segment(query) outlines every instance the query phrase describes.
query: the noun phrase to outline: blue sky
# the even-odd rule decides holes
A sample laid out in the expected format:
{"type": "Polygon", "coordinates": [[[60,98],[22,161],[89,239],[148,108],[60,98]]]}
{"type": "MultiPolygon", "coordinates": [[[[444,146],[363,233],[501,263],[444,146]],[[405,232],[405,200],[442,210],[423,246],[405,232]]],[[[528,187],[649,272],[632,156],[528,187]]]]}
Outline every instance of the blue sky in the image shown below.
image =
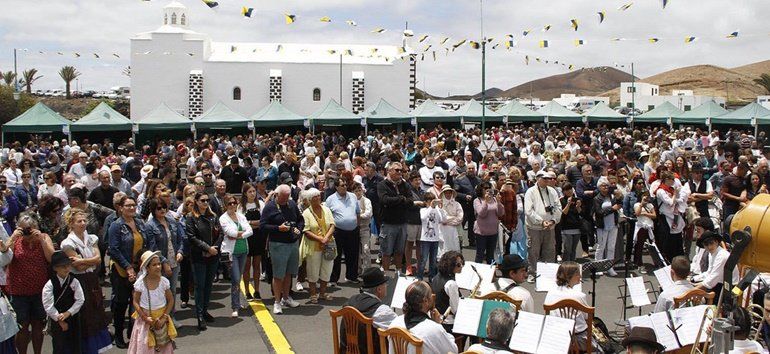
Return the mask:
{"type": "MultiPolygon", "coordinates": [[[[532,79],[568,72],[565,66],[535,63],[535,57],[572,64],[577,68],[635,62],[638,76],[645,77],[668,69],[695,64],[711,64],[729,67],[770,59],[770,25],[764,18],[770,9],[770,2],[763,0],[671,0],[665,11],[658,0],[638,0],[626,11],[617,10],[629,0],[484,0],[485,34],[499,42],[507,34],[513,34],[518,46],[507,52],[502,46],[487,52],[487,87],[509,88],[532,79]],[[568,26],[571,18],[579,19],[580,27],[576,33],[568,26]],[[607,12],[605,23],[599,25],[596,11],[607,12]],[[684,38],[691,35],[700,38],[694,44],[684,44],[684,38]],[[736,30],[741,30],[738,39],[728,39],[723,37],[736,30]],[[549,48],[538,48],[538,40],[550,41],[549,48]],[[586,44],[579,47],[573,45],[574,39],[584,39],[586,44]],[[660,37],[660,43],[650,44],[647,38],[660,37]],[[521,37],[524,29],[534,30],[528,37],[521,37]],[[547,33],[540,30],[547,24],[554,26],[547,33]],[[525,66],[524,55],[530,55],[530,64],[525,66]]],[[[479,40],[479,0],[337,0],[311,1],[221,0],[217,10],[211,10],[199,0],[180,0],[190,11],[192,29],[209,35],[216,41],[354,44],[399,44],[406,20],[416,35],[427,34],[431,36],[425,43],[415,46],[419,52],[427,43],[437,50],[438,61],[433,62],[430,50],[423,62],[418,62],[418,87],[438,95],[475,93],[480,91],[481,52],[464,45],[446,57],[438,42],[443,36],[451,37],[446,46],[462,39],[479,40]],[[249,20],[240,15],[241,6],[255,7],[255,16],[249,20]],[[297,14],[297,22],[289,26],[283,23],[283,12],[297,14]],[[384,34],[369,33],[375,27],[388,28],[384,34]],[[334,21],[328,25],[317,20],[327,15],[334,21]],[[343,24],[347,19],[356,20],[357,28],[343,24]]],[[[74,65],[81,73],[80,88],[101,90],[114,86],[129,85],[129,79],[120,73],[129,63],[129,38],[136,33],[153,30],[161,24],[162,8],[170,1],[108,0],[3,0],[4,11],[0,13],[0,71],[12,70],[12,48],[25,48],[29,51],[19,53],[19,72],[34,66],[44,77],[35,84],[37,89],[52,89],[64,87],[57,73],[61,66],[74,65]],[[93,57],[94,51],[103,58],[98,60],[93,57]],[[73,52],[81,53],[76,59],[73,52]]]]}

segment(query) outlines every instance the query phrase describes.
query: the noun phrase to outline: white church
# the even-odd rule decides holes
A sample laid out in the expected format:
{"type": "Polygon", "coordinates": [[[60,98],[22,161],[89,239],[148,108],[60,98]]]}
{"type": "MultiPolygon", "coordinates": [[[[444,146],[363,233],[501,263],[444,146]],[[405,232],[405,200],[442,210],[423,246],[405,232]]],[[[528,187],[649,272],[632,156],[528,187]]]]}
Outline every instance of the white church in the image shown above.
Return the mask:
{"type": "Polygon", "coordinates": [[[137,34],[131,40],[131,120],[139,119],[163,103],[186,117],[195,118],[220,101],[242,116],[250,117],[276,99],[288,109],[302,116],[311,114],[332,99],[340,103],[347,110],[358,113],[383,98],[400,110],[407,112],[415,106],[416,66],[414,56],[409,54],[408,38],[397,46],[369,45],[215,42],[207,35],[192,30],[190,14],[185,6],[175,0],[163,8],[162,26],[153,31],[137,34]],[[400,45],[408,49],[404,53],[400,45]]]}

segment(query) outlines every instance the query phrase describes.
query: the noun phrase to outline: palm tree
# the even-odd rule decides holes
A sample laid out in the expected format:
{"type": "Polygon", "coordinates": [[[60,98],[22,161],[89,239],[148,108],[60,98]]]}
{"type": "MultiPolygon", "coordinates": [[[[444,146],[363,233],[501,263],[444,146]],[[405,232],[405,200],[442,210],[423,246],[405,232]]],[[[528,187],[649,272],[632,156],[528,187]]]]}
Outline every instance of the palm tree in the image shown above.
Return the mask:
{"type": "Polygon", "coordinates": [[[60,77],[65,81],[66,89],[66,99],[71,99],[70,90],[70,86],[71,82],[81,75],[74,67],[70,66],[63,66],[59,72],[60,77]]]}
{"type": "Polygon", "coordinates": [[[761,74],[760,78],[752,80],[755,82],[755,83],[763,87],[766,91],[770,93],[770,74],[764,73],[766,74],[761,74]]]}
{"type": "Polygon", "coordinates": [[[23,73],[23,81],[22,79],[23,84],[26,88],[26,92],[30,95],[32,91],[31,88],[33,83],[39,79],[43,77],[44,76],[37,76],[38,71],[36,69],[32,68],[33,69],[25,70],[23,73]]]}
{"type": "Polygon", "coordinates": [[[12,86],[14,82],[15,76],[15,75],[13,71],[7,71],[9,72],[1,73],[0,71],[0,76],[2,76],[2,78],[7,86],[12,86]]]}

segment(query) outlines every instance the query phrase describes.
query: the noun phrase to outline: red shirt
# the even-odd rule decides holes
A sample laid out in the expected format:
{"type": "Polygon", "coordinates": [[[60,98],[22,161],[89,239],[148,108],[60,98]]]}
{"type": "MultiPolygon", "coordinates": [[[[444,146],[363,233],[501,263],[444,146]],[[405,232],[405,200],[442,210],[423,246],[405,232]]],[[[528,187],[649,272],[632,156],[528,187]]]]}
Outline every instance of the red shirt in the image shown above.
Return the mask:
{"type": "Polygon", "coordinates": [[[41,242],[23,242],[23,239],[17,239],[13,246],[13,261],[8,265],[7,284],[7,291],[10,295],[25,296],[41,296],[42,291],[45,284],[49,280],[48,271],[48,263],[45,257],[41,242]]]}

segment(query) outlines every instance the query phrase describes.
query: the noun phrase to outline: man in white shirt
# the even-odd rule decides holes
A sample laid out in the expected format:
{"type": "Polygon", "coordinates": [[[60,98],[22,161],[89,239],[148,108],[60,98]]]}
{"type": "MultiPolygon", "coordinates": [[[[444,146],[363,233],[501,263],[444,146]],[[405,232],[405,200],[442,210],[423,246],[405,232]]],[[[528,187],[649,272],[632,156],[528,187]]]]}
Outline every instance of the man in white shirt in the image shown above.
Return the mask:
{"type": "Polygon", "coordinates": [[[87,165],[88,158],[87,154],[83,152],[80,152],[77,158],[78,161],[71,166],[68,172],[74,175],[79,180],[87,174],[85,169],[86,163],[87,165]]]}
{"type": "Polygon", "coordinates": [[[421,188],[422,192],[428,191],[434,184],[433,180],[433,176],[435,172],[439,171],[443,173],[443,169],[435,164],[435,158],[432,154],[425,157],[425,166],[421,167],[419,170],[421,181],[421,188]]]}
{"type": "MultiPolygon", "coordinates": [[[[373,325],[374,341],[378,343],[377,329],[387,329],[390,324],[397,316],[395,312],[387,305],[382,303],[382,299],[386,298],[388,291],[387,287],[390,278],[386,276],[384,272],[377,267],[371,267],[364,270],[362,277],[363,282],[360,293],[351,297],[345,306],[351,306],[355,308],[365,315],[373,320],[373,325]]],[[[366,344],[365,331],[359,331],[359,350],[366,350],[366,344]]],[[[342,334],[340,346],[341,352],[346,352],[346,343],[345,336],[342,334]]],[[[340,333],[345,333],[344,322],[341,325],[340,333]]]]}
{"type": "Polygon", "coordinates": [[[520,255],[505,255],[501,263],[498,267],[502,273],[502,277],[496,280],[495,284],[495,289],[506,293],[515,300],[521,300],[521,311],[534,312],[534,302],[530,292],[521,285],[526,281],[528,272],[528,262],[519,256],[520,255]]]}
{"type": "MultiPolygon", "coordinates": [[[[724,266],[731,253],[721,247],[722,238],[720,234],[708,231],[703,233],[697,242],[699,246],[705,248],[708,253],[709,265],[707,271],[699,275],[693,276],[693,281],[698,283],[695,287],[708,291],[714,292],[718,295],[722,290],[724,275],[724,266]]],[[[738,267],[734,267],[732,277],[732,284],[736,284],[739,280],[738,267]]]]}
{"type": "Polygon", "coordinates": [[[693,286],[687,279],[690,269],[690,263],[686,257],[682,256],[673,257],[671,264],[670,274],[674,284],[663,290],[660,294],[658,298],[654,312],[662,312],[672,309],[674,305],[673,299],[682,295],[693,288],[693,286]]]}
{"type": "Polygon", "coordinates": [[[524,198],[525,214],[525,225],[527,229],[527,234],[530,239],[529,250],[530,275],[527,282],[534,282],[537,262],[541,261],[552,263],[556,262],[555,251],[555,227],[560,221],[562,212],[558,195],[556,190],[548,185],[551,179],[555,179],[555,173],[547,172],[541,170],[537,175],[537,184],[526,191],[524,198]]]}
{"type": "Polygon", "coordinates": [[[539,163],[540,167],[545,166],[545,157],[540,153],[541,149],[541,147],[540,143],[535,141],[531,145],[531,152],[528,157],[528,163],[529,163],[531,167],[535,162],[539,163]]]}

